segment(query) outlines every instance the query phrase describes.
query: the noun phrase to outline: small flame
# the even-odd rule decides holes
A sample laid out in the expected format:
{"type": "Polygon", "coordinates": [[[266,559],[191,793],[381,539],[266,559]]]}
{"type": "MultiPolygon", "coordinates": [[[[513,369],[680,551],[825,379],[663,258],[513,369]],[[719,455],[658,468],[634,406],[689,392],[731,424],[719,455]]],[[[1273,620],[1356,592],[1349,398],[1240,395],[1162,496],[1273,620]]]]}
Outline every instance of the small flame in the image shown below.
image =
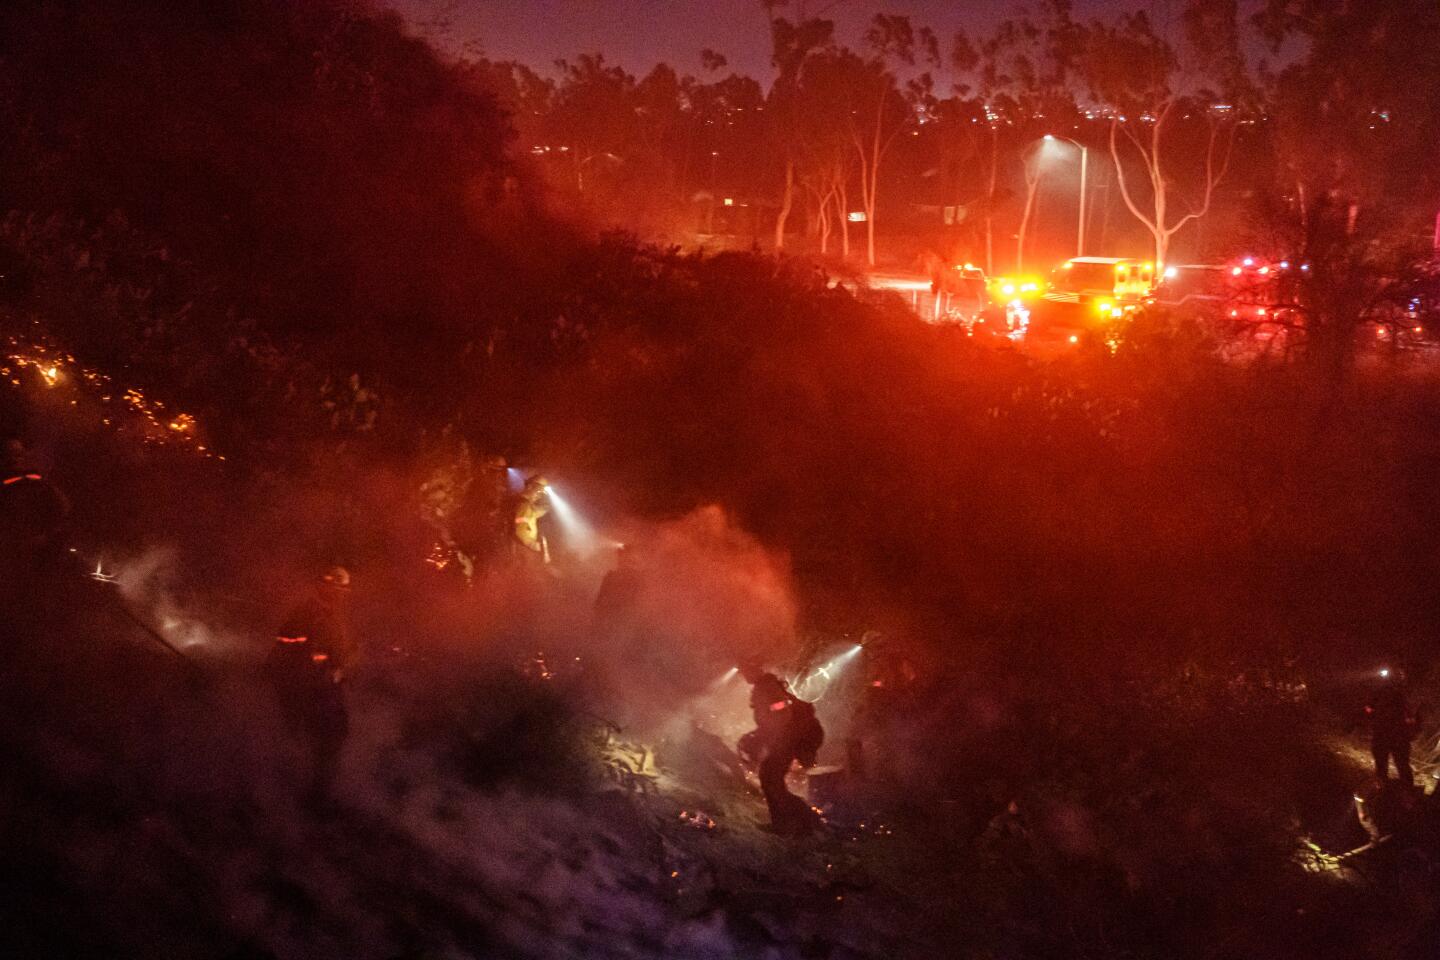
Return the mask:
{"type": "MultiPolygon", "coordinates": [[[[0,360],[0,376],[8,378],[13,386],[21,386],[22,382],[18,375],[20,368],[32,368],[48,388],[54,388],[67,380],[79,387],[88,388],[101,405],[108,407],[117,401],[129,408],[130,423],[139,423],[143,442],[157,444],[173,442],[185,443],[202,456],[219,460],[226,459],[196,442],[200,426],[191,414],[163,414],[165,403],[147,397],[141,390],[133,388],[121,389],[107,375],[79,364],[73,355],[62,353],[43,343],[32,343],[13,336],[6,341],[0,360]]],[[[99,419],[105,426],[119,426],[126,423],[105,411],[99,419]]],[[[78,406],[77,400],[71,399],[70,406],[78,406]]]]}

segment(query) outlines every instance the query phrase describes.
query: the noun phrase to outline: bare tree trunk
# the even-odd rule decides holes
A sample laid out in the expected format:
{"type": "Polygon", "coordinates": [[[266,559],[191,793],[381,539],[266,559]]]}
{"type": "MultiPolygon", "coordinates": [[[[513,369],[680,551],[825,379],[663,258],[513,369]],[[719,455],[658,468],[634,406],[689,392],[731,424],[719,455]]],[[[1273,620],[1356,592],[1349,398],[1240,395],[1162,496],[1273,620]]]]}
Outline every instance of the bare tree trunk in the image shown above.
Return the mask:
{"type": "Polygon", "coordinates": [[[992,147],[990,171],[986,203],[985,230],[986,258],[986,276],[994,276],[993,239],[993,229],[994,197],[996,188],[998,160],[998,132],[992,125],[992,147]]]}
{"type": "Polygon", "coordinates": [[[875,232],[875,207],[873,197],[867,203],[866,227],[867,233],[867,261],[869,266],[874,267],[876,263],[875,232]]]}
{"type": "Polygon", "coordinates": [[[832,231],[831,210],[831,204],[835,189],[833,183],[830,187],[821,197],[817,215],[820,241],[820,252],[822,256],[828,254],[829,243],[832,231]]]}
{"type": "MultiPolygon", "coordinates": [[[[1167,259],[1169,242],[1173,231],[1168,231],[1162,228],[1154,232],[1154,247],[1155,263],[1163,265],[1167,259]]],[[[1164,218],[1167,210],[1167,189],[1162,178],[1156,194],[1155,201],[1156,222],[1162,224],[1166,222],[1164,218]]]]}
{"type": "Polygon", "coordinates": [[[864,149],[860,151],[861,157],[862,198],[866,216],[867,258],[868,265],[873,268],[876,264],[875,233],[879,169],[883,153],[881,143],[885,97],[885,91],[883,87],[878,99],[874,126],[871,139],[868,161],[864,149]]]}
{"type": "Polygon", "coordinates": [[[880,165],[891,143],[899,131],[898,127],[889,138],[884,137],[884,111],[887,90],[883,85],[877,100],[873,128],[865,132],[852,124],[849,139],[858,156],[862,206],[866,221],[867,262],[872,267],[876,265],[875,230],[880,165]]]}
{"type": "Polygon", "coordinates": [[[1108,250],[1108,232],[1112,209],[1110,183],[1102,183],[1104,197],[1098,244],[1091,247],[1097,255],[1104,256],[1104,251],[1108,250]]]}
{"type": "Polygon", "coordinates": [[[1163,130],[1176,104],[1172,99],[1156,111],[1148,146],[1127,127],[1124,133],[1140,156],[1151,187],[1151,216],[1144,213],[1133,195],[1120,156],[1118,134],[1121,128],[1119,118],[1112,118],[1110,130],[1110,148],[1122,197],[1131,214],[1143,223],[1153,236],[1157,270],[1162,269],[1167,260],[1171,238],[1191,221],[1208,214],[1216,187],[1226,174],[1233,149],[1234,127],[1228,129],[1224,153],[1217,168],[1218,127],[1212,122],[1206,151],[1202,202],[1188,213],[1171,223],[1169,215],[1169,183],[1162,167],[1163,130]]]}
{"type": "Polygon", "coordinates": [[[1027,178],[1027,192],[1026,201],[1017,237],[1017,248],[1015,266],[1015,270],[1017,274],[1023,271],[1024,255],[1024,249],[1029,219],[1033,209],[1039,182],[1038,176],[1033,179],[1027,178]]]}
{"type": "Polygon", "coordinates": [[[872,185],[871,174],[871,158],[861,144],[857,140],[856,147],[860,162],[860,168],[861,208],[865,215],[867,244],[867,258],[870,266],[874,266],[873,221],[873,202],[871,192],[872,185]]]}
{"type": "Polygon", "coordinates": [[[875,235],[879,168],[881,159],[880,138],[880,117],[877,111],[877,123],[872,148],[865,199],[867,240],[867,262],[872,269],[876,264],[875,235]]]}
{"type": "Polygon", "coordinates": [[[847,260],[851,257],[851,249],[849,227],[848,195],[846,185],[842,177],[838,182],[836,199],[838,223],[841,233],[842,256],[847,260]]]}
{"type": "Polygon", "coordinates": [[[785,168],[785,184],[780,211],[777,216],[774,237],[774,249],[777,254],[784,250],[786,224],[793,205],[795,163],[792,158],[787,158],[785,168]]]}

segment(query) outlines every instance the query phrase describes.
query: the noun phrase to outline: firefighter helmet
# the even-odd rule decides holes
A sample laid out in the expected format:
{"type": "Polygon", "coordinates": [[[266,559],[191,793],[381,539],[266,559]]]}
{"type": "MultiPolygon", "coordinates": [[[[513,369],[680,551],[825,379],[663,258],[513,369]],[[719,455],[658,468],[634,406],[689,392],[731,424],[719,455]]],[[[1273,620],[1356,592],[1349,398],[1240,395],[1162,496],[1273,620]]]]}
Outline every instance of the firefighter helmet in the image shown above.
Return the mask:
{"type": "Polygon", "coordinates": [[[351,584],[350,572],[342,566],[333,566],[320,577],[322,583],[337,589],[348,590],[351,584]]]}
{"type": "Polygon", "coordinates": [[[745,681],[753,685],[758,679],[766,674],[765,664],[758,655],[750,655],[739,660],[737,666],[740,674],[745,681]]]}

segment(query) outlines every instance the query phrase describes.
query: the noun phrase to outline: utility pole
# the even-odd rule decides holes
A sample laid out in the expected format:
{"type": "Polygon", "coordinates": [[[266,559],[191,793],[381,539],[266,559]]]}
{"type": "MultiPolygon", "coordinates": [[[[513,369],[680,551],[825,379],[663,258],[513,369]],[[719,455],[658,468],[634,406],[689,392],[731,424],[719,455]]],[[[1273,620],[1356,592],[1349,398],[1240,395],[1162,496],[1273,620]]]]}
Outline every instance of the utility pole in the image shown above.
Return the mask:
{"type": "Polygon", "coordinates": [[[715,227],[716,187],[717,178],[716,174],[718,151],[711,150],[710,202],[707,232],[713,236],[715,227]]]}

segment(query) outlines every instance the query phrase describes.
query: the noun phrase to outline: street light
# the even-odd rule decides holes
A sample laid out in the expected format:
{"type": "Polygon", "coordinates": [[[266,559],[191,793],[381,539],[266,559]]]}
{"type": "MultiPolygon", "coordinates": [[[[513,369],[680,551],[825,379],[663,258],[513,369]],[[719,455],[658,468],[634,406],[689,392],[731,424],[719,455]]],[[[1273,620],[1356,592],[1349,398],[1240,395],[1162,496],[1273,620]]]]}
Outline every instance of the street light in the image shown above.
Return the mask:
{"type": "Polygon", "coordinates": [[[1074,139],[1066,137],[1058,137],[1052,134],[1045,134],[1043,140],[1047,142],[1065,141],[1077,147],[1081,153],[1079,207],[1077,249],[1077,256],[1084,256],[1087,196],[1088,148],[1074,139]]]}

